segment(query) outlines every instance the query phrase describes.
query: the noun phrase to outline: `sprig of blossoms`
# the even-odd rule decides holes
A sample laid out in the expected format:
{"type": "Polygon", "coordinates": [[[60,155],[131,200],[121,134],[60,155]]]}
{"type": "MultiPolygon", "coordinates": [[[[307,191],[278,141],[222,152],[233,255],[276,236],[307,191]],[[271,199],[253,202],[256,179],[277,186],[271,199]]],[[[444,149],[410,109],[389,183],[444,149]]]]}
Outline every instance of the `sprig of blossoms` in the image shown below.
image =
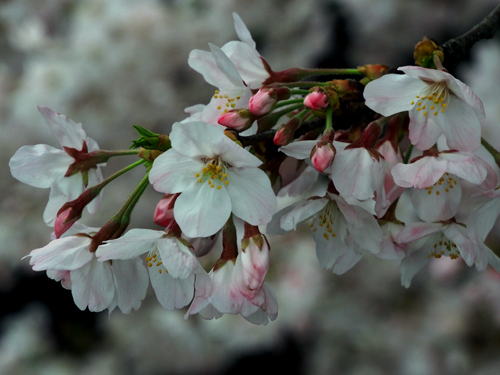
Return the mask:
{"type": "Polygon", "coordinates": [[[443,51],[435,42],[416,45],[416,65],[397,68],[402,74],[387,74],[389,67],[375,63],[352,69],[306,69],[293,67],[276,73],[257,51],[255,42],[239,15],[232,14],[238,39],[220,48],[210,43],[210,51],[193,50],[187,63],[217,89],[208,103],[186,108],[189,116],[173,124],[170,135],[155,133],[136,125],[140,138],[132,142],[132,150],[104,151],[83,130],[81,125],[45,107],[37,107],[62,149],[45,145],[23,146],[8,163],[15,178],[32,186],[52,189],[43,218],[55,231],[49,244],[27,254],[35,271],[42,270],[72,292],[77,307],[94,311],[119,308],[124,314],[139,309],[150,281],[160,304],[167,310],[186,308],[185,318],[197,314],[206,319],[218,319],[224,314],[239,314],[251,323],[265,325],[278,317],[278,300],[266,280],[271,265],[269,241],[259,226],[267,225],[267,235],[286,235],[302,223],[309,225],[320,267],[339,275],[349,271],[366,255],[400,263],[401,281],[405,288],[430,259],[447,256],[482,270],[489,264],[500,272],[500,259],[484,242],[500,212],[498,185],[500,153],[481,137],[482,103],[470,88],[443,68],[443,51]],[[144,177],[118,212],[100,228],[86,228],[78,222],[85,207],[95,214],[102,190],[112,181],[141,164],[146,168],[144,177]],[[132,212],[148,185],[164,195],[151,218],[163,230],[128,228],[132,212]],[[140,159],[104,180],[100,169],[111,156],[133,155],[140,159]],[[206,270],[199,259],[211,252],[221,252],[217,261],[206,270]],[[277,195],[290,197],[291,203],[276,213],[277,195]],[[320,81],[324,76],[337,75],[334,80],[320,81]],[[303,81],[310,75],[319,81],[303,81]]]}

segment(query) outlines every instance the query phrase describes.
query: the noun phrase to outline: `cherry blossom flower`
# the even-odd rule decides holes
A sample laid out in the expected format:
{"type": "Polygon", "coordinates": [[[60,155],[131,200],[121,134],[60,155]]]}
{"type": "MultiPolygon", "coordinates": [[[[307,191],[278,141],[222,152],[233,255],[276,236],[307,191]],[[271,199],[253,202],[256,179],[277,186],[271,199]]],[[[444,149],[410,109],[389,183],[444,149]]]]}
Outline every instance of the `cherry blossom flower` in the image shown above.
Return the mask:
{"type": "MultiPolygon", "coordinates": [[[[24,146],[19,149],[10,160],[9,165],[12,175],[21,182],[39,188],[51,188],[49,200],[44,213],[44,219],[47,224],[53,225],[57,213],[63,204],[79,197],[86,187],[96,185],[103,180],[100,168],[106,164],[101,164],[87,169],[79,170],[77,166],[78,162],[78,156],[82,153],[87,153],[99,150],[97,143],[91,138],[87,136],[80,123],[76,123],[67,117],[55,112],[45,106],[37,106],[38,110],[41,114],[50,130],[62,146],[63,150],[58,149],[48,145],[40,144],[32,146],[24,146]]],[[[100,195],[86,207],[90,213],[96,213],[100,200],[100,195]]]]}
{"type": "Polygon", "coordinates": [[[395,181],[399,186],[406,187],[414,187],[418,189],[424,189],[436,184],[442,178],[445,173],[451,174],[477,185],[481,185],[485,189],[491,189],[495,187],[497,183],[497,177],[495,171],[489,164],[479,157],[471,153],[451,151],[448,150],[426,156],[418,157],[408,164],[398,163],[391,171],[395,181]]]}
{"type": "Polygon", "coordinates": [[[469,87],[445,71],[429,69],[412,66],[398,67],[406,75],[388,74],[369,83],[365,88],[364,95],[367,106],[384,116],[389,116],[399,112],[409,111],[410,122],[409,127],[409,136],[411,143],[421,150],[426,150],[433,146],[441,134],[445,135],[448,146],[452,149],[463,151],[473,152],[479,148],[481,135],[480,118],[484,118],[484,111],[482,103],[469,87]]]}
{"type": "Polygon", "coordinates": [[[248,104],[252,94],[251,89],[258,89],[269,76],[260,56],[255,48],[256,44],[253,40],[250,33],[241,19],[237,14],[233,13],[236,32],[241,41],[231,41],[221,48],[209,43],[211,52],[196,50],[191,51],[188,61],[189,66],[201,74],[207,82],[217,88],[209,104],[203,107],[199,106],[186,121],[192,121],[201,120],[211,124],[218,125],[218,118],[232,109],[248,108],[248,104]]]}
{"type": "Polygon", "coordinates": [[[170,136],[172,144],[171,148],[155,160],[149,175],[150,181],[156,190],[168,194],[181,193],[175,203],[174,216],[182,231],[189,237],[208,237],[219,231],[228,219],[231,213],[253,225],[259,225],[269,223],[276,206],[276,200],[268,176],[259,168],[261,161],[225,136],[222,128],[201,122],[175,123],[170,136]]]}
{"type": "Polygon", "coordinates": [[[168,310],[179,309],[189,304],[194,296],[195,282],[199,294],[204,295],[211,290],[211,281],[193,253],[189,244],[185,241],[163,231],[143,229],[132,229],[123,236],[117,239],[109,241],[99,247],[96,254],[100,262],[112,260],[114,265],[115,259],[131,259],[147,252],[148,269],[152,286],[161,305],[168,310]]]}
{"type": "Polygon", "coordinates": [[[488,247],[478,241],[478,236],[471,224],[471,220],[467,220],[467,225],[458,222],[454,216],[451,220],[445,220],[438,222],[426,222],[421,220],[411,201],[409,192],[405,192],[400,198],[396,212],[397,219],[404,222],[405,226],[396,236],[396,242],[404,246],[405,256],[400,265],[402,285],[409,288],[413,276],[425,266],[430,258],[440,258],[445,255],[453,259],[462,258],[468,266],[475,265],[478,270],[484,270],[488,263],[500,271],[500,261],[488,247]]]}
{"type": "Polygon", "coordinates": [[[47,246],[29,252],[30,263],[35,271],[46,270],[49,277],[62,282],[63,287],[71,290],[75,304],[82,310],[88,309],[95,312],[101,311],[108,308],[111,313],[117,306],[124,313],[130,313],[132,309],[137,310],[146,294],[148,283],[147,272],[142,260],[137,257],[131,257],[126,260],[119,260],[111,262],[99,262],[94,253],[89,251],[92,232],[97,232],[98,228],[89,228],[77,223],[71,229],[72,233],[79,230],[82,232],[51,241],[47,246]]]}
{"type": "Polygon", "coordinates": [[[209,274],[213,284],[211,294],[203,296],[197,293],[185,317],[198,313],[205,319],[219,318],[224,314],[240,314],[247,320],[254,324],[268,325],[269,320],[274,321],[278,314],[278,306],[276,298],[269,286],[263,281],[269,267],[269,246],[264,236],[258,234],[259,240],[253,237],[249,238],[247,243],[239,253],[236,259],[219,261],[209,274]]]}
{"type": "Polygon", "coordinates": [[[367,251],[377,255],[381,251],[382,232],[375,218],[366,210],[358,206],[350,205],[340,196],[328,193],[326,197],[299,201],[278,212],[267,226],[267,234],[283,234],[296,229],[297,225],[311,218],[313,219],[310,226],[313,238],[316,244],[316,253],[321,266],[337,274],[343,274],[355,265],[367,251]]]}
{"type": "Polygon", "coordinates": [[[188,121],[199,119],[203,121],[214,125],[218,125],[218,118],[222,115],[235,108],[240,109],[248,108],[249,101],[252,96],[251,90],[245,83],[233,63],[220,48],[212,44],[209,44],[211,51],[212,58],[216,65],[215,69],[212,64],[203,65],[202,74],[205,72],[210,75],[216,68],[217,72],[216,77],[212,84],[217,88],[208,105],[197,108],[201,113],[194,112],[192,119],[185,119],[188,121]]]}
{"type": "Polygon", "coordinates": [[[374,198],[382,193],[384,185],[384,178],[385,160],[374,152],[364,147],[347,147],[343,150],[339,150],[331,166],[331,178],[340,195],[344,197],[353,197],[361,201],[374,198]]]}
{"type": "MultiPolygon", "coordinates": [[[[235,29],[240,41],[232,41],[224,45],[221,49],[235,67],[239,75],[248,87],[252,89],[260,88],[262,84],[270,75],[266,69],[259,54],[256,49],[256,45],[248,29],[238,14],[233,13],[235,29]]],[[[200,50],[192,50],[189,56],[188,62],[189,66],[201,74],[205,77],[206,82],[216,87],[226,87],[231,86],[230,78],[222,72],[213,55],[208,52],[200,50]]]]}

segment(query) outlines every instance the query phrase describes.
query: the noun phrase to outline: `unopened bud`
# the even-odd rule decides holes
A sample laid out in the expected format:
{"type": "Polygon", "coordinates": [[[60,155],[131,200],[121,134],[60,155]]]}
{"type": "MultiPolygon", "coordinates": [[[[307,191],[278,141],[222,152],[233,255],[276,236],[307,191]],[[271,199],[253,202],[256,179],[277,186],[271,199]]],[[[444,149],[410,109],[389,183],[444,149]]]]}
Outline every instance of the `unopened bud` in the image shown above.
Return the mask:
{"type": "Polygon", "coordinates": [[[297,117],[293,117],[288,123],[281,125],[279,129],[276,132],[273,141],[275,145],[282,146],[286,145],[292,142],[294,137],[295,132],[301,124],[301,120],[297,117]]]}
{"type": "Polygon", "coordinates": [[[243,131],[251,127],[254,120],[254,118],[250,112],[246,109],[234,109],[236,110],[231,110],[219,116],[218,121],[219,124],[235,130],[239,132],[243,131]]]}
{"type": "Polygon", "coordinates": [[[314,168],[319,172],[323,173],[332,163],[336,154],[336,150],[331,142],[321,140],[313,148],[310,156],[311,162],[314,168]]]}
{"type": "Polygon", "coordinates": [[[276,106],[277,100],[277,96],[276,89],[270,87],[264,86],[254,95],[250,99],[248,104],[248,108],[251,113],[255,115],[260,116],[264,115],[270,112],[276,106]]]}
{"type": "Polygon", "coordinates": [[[369,123],[367,127],[363,130],[358,140],[352,143],[346,147],[346,149],[351,148],[363,147],[369,149],[373,148],[381,133],[383,129],[381,125],[378,121],[374,121],[369,123]]]}
{"type": "Polygon", "coordinates": [[[81,210],[79,215],[72,213],[73,209],[68,207],[63,212],[59,211],[55,220],[54,227],[54,231],[56,238],[60,238],[60,236],[66,232],[78,219],[81,215],[81,210]]]}
{"type": "Polygon", "coordinates": [[[357,68],[360,72],[366,76],[361,82],[364,84],[379,78],[390,68],[388,66],[380,64],[371,64],[369,65],[365,65],[357,68]]]}
{"type": "Polygon", "coordinates": [[[115,239],[121,236],[125,231],[130,221],[130,217],[124,217],[120,218],[115,216],[111,219],[93,236],[89,249],[90,252],[96,252],[97,248],[104,242],[110,240],[115,239]]]}
{"type": "Polygon", "coordinates": [[[159,156],[163,153],[163,151],[157,150],[152,150],[146,149],[141,147],[138,153],[138,157],[139,157],[147,161],[153,161],[159,156]]]}
{"type": "Polygon", "coordinates": [[[159,202],[155,210],[154,217],[154,222],[159,225],[163,227],[168,227],[174,218],[173,212],[175,201],[179,195],[179,193],[175,194],[166,194],[159,202]]]}
{"type": "Polygon", "coordinates": [[[95,198],[98,196],[102,188],[103,187],[95,186],[90,188],[85,191],[76,199],[72,201],[65,203],[58,212],[56,218],[54,226],[54,231],[56,238],[60,238],[60,236],[66,232],[77,220],[81,218],[83,209],[95,198]]]}
{"type": "Polygon", "coordinates": [[[441,63],[444,62],[444,54],[441,47],[437,45],[434,41],[424,36],[424,39],[415,46],[414,56],[416,64],[422,67],[429,68],[436,68],[434,61],[434,56],[438,57],[441,63]]]}
{"type": "Polygon", "coordinates": [[[304,105],[309,108],[314,110],[318,110],[327,108],[329,104],[329,97],[326,92],[322,90],[323,89],[317,87],[310,93],[304,98],[304,105]]]}

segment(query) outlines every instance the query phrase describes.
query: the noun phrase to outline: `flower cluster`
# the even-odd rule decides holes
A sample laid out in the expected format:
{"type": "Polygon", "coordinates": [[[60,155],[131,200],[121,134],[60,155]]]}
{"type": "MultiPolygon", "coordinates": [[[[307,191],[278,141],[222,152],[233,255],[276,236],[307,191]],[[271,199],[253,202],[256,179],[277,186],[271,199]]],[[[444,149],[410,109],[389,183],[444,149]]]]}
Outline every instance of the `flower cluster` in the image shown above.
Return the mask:
{"type": "Polygon", "coordinates": [[[369,65],[352,69],[289,69],[275,73],[256,49],[256,45],[239,15],[233,14],[238,39],[220,47],[210,44],[210,51],[192,50],[187,63],[216,89],[208,101],[185,109],[189,116],[173,125],[169,135],[157,134],[135,125],[140,136],[129,150],[100,151],[95,141],[85,135],[81,125],[45,107],[37,108],[63,149],[45,145],[23,146],[8,163],[15,179],[35,187],[52,189],[43,220],[55,230],[51,242],[27,255],[34,270],[43,271],[72,292],[76,306],[93,311],[120,309],[124,314],[139,308],[150,282],[161,305],[168,310],[186,308],[185,318],[197,314],[208,320],[227,314],[240,314],[251,323],[264,325],[278,316],[277,298],[265,280],[270,266],[270,247],[262,226],[268,235],[285,235],[304,222],[309,226],[320,267],[340,275],[351,269],[365,254],[400,263],[402,285],[408,288],[414,275],[432,258],[451,257],[483,271],[489,263],[500,272],[500,259],[483,243],[500,213],[500,196],[497,191],[500,154],[481,137],[482,103],[470,88],[447,72],[436,50],[432,67],[405,66],[392,73],[383,65],[369,65]],[[104,187],[139,164],[145,166],[145,175],[120,210],[99,228],[88,228],[79,222],[85,207],[95,215],[104,187]],[[162,195],[152,219],[163,230],[128,228],[132,211],[149,184],[162,195]],[[100,170],[111,157],[136,154],[140,160],[104,179],[100,170]],[[210,253],[221,255],[207,272],[199,259],[210,253]],[[276,213],[277,196],[287,195],[295,201],[276,213]],[[337,75],[335,81],[302,81],[305,76],[337,75]]]}

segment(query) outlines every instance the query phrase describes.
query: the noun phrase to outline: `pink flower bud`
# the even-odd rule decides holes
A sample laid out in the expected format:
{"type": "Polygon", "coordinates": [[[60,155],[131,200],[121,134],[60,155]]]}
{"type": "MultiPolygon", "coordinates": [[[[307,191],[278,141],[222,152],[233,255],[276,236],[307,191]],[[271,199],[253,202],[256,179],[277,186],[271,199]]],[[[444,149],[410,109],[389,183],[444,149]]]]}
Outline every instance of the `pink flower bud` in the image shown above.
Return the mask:
{"type": "Polygon", "coordinates": [[[281,125],[275,134],[273,141],[275,145],[282,146],[286,145],[292,142],[295,132],[301,124],[301,120],[297,117],[293,117],[288,123],[281,125]]]}
{"type": "Polygon", "coordinates": [[[310,156],[313,167],[319,172],[323,173],[332,163],[336,154],[336,150],[332,143],[325,141],[319,141],[316,146],[314,146],[311,152],[311,156],[310,156]]]}
{"type": "Polygon", "coordinates": [[[329,98],[327,94],[321,89],[316,89],[316,90],[308,94],[304,99],[304,105],[309,108],[315,110],[325,109],[329,104],[329,98]]]}
{"type": "Polygon", "coordinates": [[[232,110],[225,113],[218,117],[218,122],[219,124],[235,130],[240,132],[245,130],[249,128],[252,124],[254,120],[253,116],[251,116],[250,112],[246,109],[235,109],[237,110],[232,110]]]}
{"type": "Polygon", "coordinates": [[[55,222],[54,227],[54,231],[56,238],[60,238],[60,236],[66,232],[78,219],[82,215],[75,215],[73,208],[69,207],[64,210],[58,212],[55,222]]]}
{"type": "Polygon", "coordinates": [[[158,225],[164,227],[168,227],[171,222],[173,221],[174,217],[173,211],[174,207],[175,201],[180,194],[166,194],[159,202],[155,210],[154,217],[154,222],[158,225]]]}
{"type": "Polygon", "coordinates": [[[256,94],[251,97],[248,104],[248,108],[251,113],[258,116],[261,116],[268,113],[275,107],[277,100],[276,90],[274,88],[266,87],[262,87],[256,94]]]}
{"type": "Polygon", "coordinates": [[[86,190],[75,200],[65,203],[58,211],[54,226],[54,232],[57,239],[68,230],[77,220],[81,218],[83,209],[95,198],[99,195],[104,185],[100,184],[92,187],[86,190]]]}

